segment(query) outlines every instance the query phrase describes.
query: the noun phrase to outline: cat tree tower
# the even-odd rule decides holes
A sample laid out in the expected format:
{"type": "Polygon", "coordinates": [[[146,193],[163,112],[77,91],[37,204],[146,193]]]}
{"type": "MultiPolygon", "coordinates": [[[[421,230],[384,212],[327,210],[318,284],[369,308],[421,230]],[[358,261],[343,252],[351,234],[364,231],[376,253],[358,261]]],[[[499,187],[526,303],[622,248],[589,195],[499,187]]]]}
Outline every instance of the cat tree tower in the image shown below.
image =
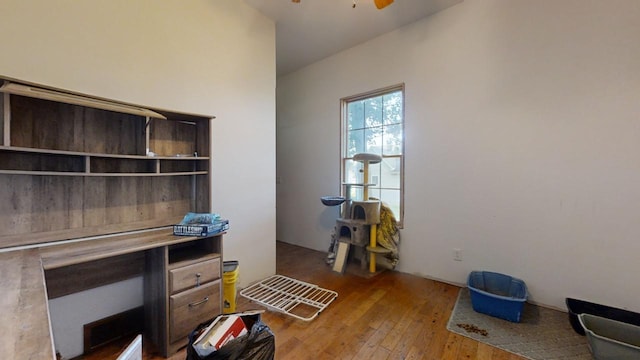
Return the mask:
{"type": "Polygon", "coordinates": [[[360,260],[361,266],[365,270],[368,259],[370,273],[376,273],[376,254],[388,254],[389,250],[376,246],[377,226],[380,222],[380,213],[381,203],[379,199],[369,199],[368,188],[377,184],[369,184],[369,165],[380,163],[382,159],[379,155],[367,153],[354,154],[353,160],[363,164],[361,183],[344,183],[346,198],[342,204],[341,215],[336,221],[336,233],[339,242],[333,267],[334,271],[343,273],[346,265],[350,250],[353,246],[353,258],[360,260]],[[362,199],[351,199],[351,187],[362,187],[362,199]]]}

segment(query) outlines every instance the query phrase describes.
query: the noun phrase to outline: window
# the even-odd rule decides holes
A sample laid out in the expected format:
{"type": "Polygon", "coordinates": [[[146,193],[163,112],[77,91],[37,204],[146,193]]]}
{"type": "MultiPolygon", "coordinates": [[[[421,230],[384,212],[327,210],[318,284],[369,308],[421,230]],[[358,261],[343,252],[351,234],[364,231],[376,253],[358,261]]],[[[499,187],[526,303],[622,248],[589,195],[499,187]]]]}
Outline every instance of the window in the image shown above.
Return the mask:
{"type": "MultiPolygon", "coordinates": [[[[342,161],[342,183],[347,184],[360,184],[367,183],[374,184],[368,187],[369,197],[378,198],[392,209],[397,221],[401,224],[403,220],[403,207],[404,123],[404,85],[398,85],[364,94],[342,99],[342,132],[343,136],[341,153],[342,161]],[[353,156],[360,153],[371,153],[379,155],[383,158],[380,163],[369,165],[369,179],[363,179],[363,163],[354,161],[353,156]]],[[[351,193],[342,195],[357,199],[363,199],[363,186],[344,186],[342,191],[351,193]]]]}

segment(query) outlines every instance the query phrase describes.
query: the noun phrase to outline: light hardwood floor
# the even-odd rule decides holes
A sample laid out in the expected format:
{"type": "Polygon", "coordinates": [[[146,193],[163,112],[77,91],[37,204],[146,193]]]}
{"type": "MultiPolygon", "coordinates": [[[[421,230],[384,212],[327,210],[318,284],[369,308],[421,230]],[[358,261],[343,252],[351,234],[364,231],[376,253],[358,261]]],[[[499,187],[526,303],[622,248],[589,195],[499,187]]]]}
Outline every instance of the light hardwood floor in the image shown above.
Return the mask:
{"type": "MultiPolygon", "coordinates": [[[[523,358],[450,332],[445,327],[456,300],[459,287],[402,273],[387,271],[370,278],[356,275],[357,271],[349,271],[344,275],[332,272],[330,267],[324,263],[325,253],[315,251],[284,243],[277,242],[277,273],[314,284],[339,293],[338,298],[332,303],[313,321],[306,322],[281,314],[268,311],[263,314],[263,320],[274,332],[276,340],[276,360],[319,359],[471,359],[514,360],[523,358]]],[[[115,344],[91,355],[78,358],[83,360],[114,359],[122,344],[115,344]]],[[[238,310],[254,309],[262,307],[238,297],[238,310]]],[[[146,345],[144,360],[164,359],[146,345]]],[[[184,349],[171,357],[170,360],[182,360],[186,357],[184,349]]],[[[242,275],[242,264],[240,264],[240,278],[242,275]]]]}

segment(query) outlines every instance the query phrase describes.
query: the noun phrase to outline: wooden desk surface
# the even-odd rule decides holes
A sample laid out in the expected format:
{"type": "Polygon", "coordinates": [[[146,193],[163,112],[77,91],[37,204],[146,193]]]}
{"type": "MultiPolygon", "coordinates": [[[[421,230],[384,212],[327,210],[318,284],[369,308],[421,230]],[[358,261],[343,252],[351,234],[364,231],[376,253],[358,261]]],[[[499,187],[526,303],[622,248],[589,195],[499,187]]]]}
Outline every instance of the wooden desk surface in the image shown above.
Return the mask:
{"type": "Polygon", "coordinates": [[[164,228],[155,230],[82,241],[25,250],[16,250],[0,253],[0,346],[0,359],[8,359],[53,360],[55,356],[48,306],[48,301],[44,278],[44,270],[57,268],[85,262],[184,242],[197,239],[197,237],[173,236],[171,229],[164,228]]]}
{"type": "Polygon", "coordinates": [[[36,360],[43,359],[50,360],[55,358],[43,272],[40,255],[38,249],[32,249],[0,253],[0,287],[2,291],[0,295],[0,353],[1,359],[31,359],[36,360]]]}
{"type": "Polygon", "coordinates": [[[110,236],[102,238],[52,246],[40,249],[43,268],[47,270],[86,262],[139,251],[147,250],[152,248],[180,243],[196,239],[198,237],[180,236],[174,236],[171,228],[162,228],[154,230],[110,236]]]}

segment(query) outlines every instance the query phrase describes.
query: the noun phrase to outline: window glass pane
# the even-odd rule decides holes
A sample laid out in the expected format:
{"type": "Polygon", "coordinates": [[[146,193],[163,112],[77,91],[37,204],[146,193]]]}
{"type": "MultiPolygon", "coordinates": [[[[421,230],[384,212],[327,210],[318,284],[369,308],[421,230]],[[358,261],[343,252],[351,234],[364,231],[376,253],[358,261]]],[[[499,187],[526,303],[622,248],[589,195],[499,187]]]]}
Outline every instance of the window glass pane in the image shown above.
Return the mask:
{"type": "Polygon", "coordinates": [[[387,94],[383,96],[384,118],[384,124],[397,124],[402,122],[402,93],[398,91],[393,93],[387,94]]]}
{"type": "Polygon", "coordinates": [[[402,154],[403,135],[402,128],[402,124],[396,125],[384,126],[383,143],[383,155],[398,155],[402,154]]]}
{"type": "Polygon", "coordinates": [[[360,170],[362,163],[351,160],[346,160],[345,162],[344,179],[344,183],[352,184],[353,183],[357,183],[361,182],[361,175],[360,170]]]}
{"type": "Polygon", "coordinates": [[[347,111],[348,115],[348,130],[356,129],[360,129],[364,128],[364,102],[362,100],[349,103],[347,111]]]}
{"type": "MultiPolygon", "coordinates": [[[[342,125],[344,133],[343,144],[343,182],[357,184],[368,183],[376,185],[368,187],[368,196],[379,199],[391,207],[397,220],[401,222],[402,200],[403,169],[401,167],[403,157],[404,113],[403,99],[404,93],[402,88],[398,87],[387,93],[380,91],[372,92],[369,98],[359,95],[352,100],[345,99],[342,107],[345,111],[342,125]],[[362,171],[364,164],[348,159],[359,153],[370,153],[384,157],[381,163],[369,165],[369,178],[365,180],[362,171]]],[[[363,200],[364,190],[362,186],[343,187],[345,197],[349,196],[355,200],[363,200]]]]}
{"type": "Polygon", "coordinates": [[[397,221],[401,220],[400,219],[400,190],[393,190],[381,189],[381,198],[382,202],[386,204],[392,211],[397,221]]]}
{"type": "Polygon", "coordinates": [[[381,193],[379,188],[369,188],[368,192],[369,198],[371,198],[380,199],[381,195],[380,195],[381,193]]]}
{"type": "Polygon", "coordinates": [[[373,128],[369,128],[365,129],[366,145],[365,150],[367,153],[371,153],[381,155],[382,151],[383,131],[381,127],[375,127],[373,128]]]}
{"type": "Polygon", "coordinates": [[[353,186],[352,188],[351,186],[350,197],[348,198],[355,200],[361,200],[363,197],[363,188],[358,186],[353,186]]]}
{"type": "Polygon", "coordinates": [[[400,162],[401,164],[400,158],[383,158],[380,169],[381,171],[379,187],[385,188],[400,189],[400,173],[401,175],[400,162]]]}
{"type": "Polygon", "coordinates": [[[353,157],[354,154],[360,153],[365,151],[365,130],[356,130],[348,132],[347,147],[348,145],[346,157],[353,157]]]}
{"type": "Polygon", "coordinates": [[[370,183],[375,184],[377,188],[378,187],[380,186],[380,163],[376,164],[370,164],[369,167],[369,179],[368,183],[370,183]]]}
{"type": "Polygon", "coordinates": [[[365,126],[370,127],[378,126],[382,125],[382,97],[375,97],[368,99],[364,100],[365,104],[364,108],[365,110],[365,126]]]}

